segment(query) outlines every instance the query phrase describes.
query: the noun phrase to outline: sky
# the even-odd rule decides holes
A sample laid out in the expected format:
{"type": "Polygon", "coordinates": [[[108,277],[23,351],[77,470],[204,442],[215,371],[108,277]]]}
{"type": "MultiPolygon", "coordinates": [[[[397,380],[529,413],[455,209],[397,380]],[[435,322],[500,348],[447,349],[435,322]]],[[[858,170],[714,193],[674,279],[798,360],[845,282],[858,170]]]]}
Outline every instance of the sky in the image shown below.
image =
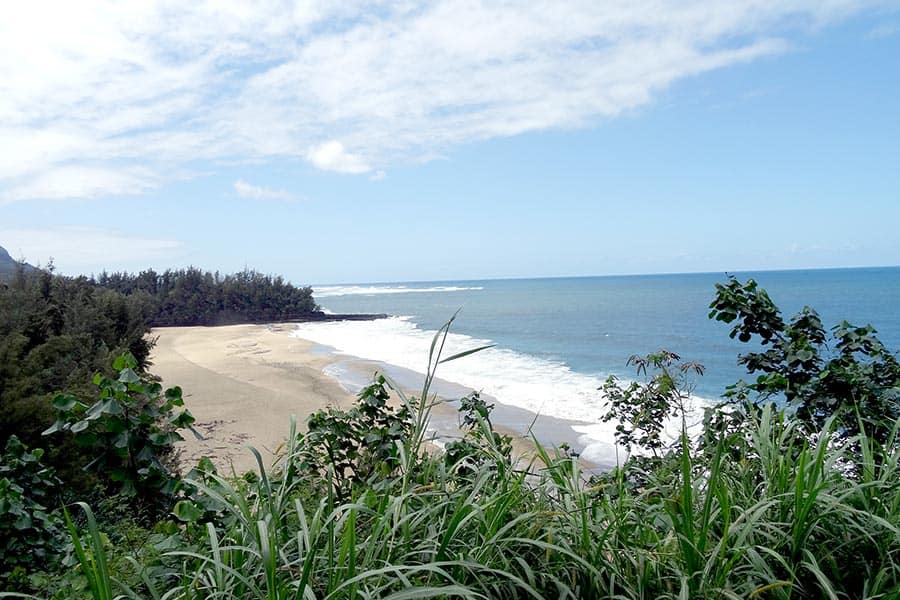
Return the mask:
{"type": "Polygon", "coordinates": [[[249,267],[306,284],[900,265],[900,2],[856,0],[630,0],[313,2],[28,2],[0,12],[0,246],[34,264],[52,260],[62,274],[188,266],[230,272],[249,267]]]}

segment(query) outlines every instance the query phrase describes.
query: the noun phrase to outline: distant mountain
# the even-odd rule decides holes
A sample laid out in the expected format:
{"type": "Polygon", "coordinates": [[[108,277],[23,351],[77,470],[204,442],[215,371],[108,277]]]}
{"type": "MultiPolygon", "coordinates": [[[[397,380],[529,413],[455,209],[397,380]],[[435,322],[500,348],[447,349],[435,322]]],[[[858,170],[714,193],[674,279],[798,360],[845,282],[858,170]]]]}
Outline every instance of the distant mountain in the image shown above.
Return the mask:
{"type": "MultiPolygon", "coordinates": [[[[0,246],[0,279],[10,278],[14,273],[19,262],[12,258],[6,249],[0,246]]],[[[27,263],[24,263],[25,270],[29,271],[35,268],[27,263]]]]}

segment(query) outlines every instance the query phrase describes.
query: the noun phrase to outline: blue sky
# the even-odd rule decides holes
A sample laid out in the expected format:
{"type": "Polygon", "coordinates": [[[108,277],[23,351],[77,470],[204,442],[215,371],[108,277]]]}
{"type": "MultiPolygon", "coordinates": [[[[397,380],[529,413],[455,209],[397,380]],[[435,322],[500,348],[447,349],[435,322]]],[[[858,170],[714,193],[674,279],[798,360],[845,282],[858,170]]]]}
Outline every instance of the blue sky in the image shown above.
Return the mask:
{"type": "Polygon", "coordinates": [[[0,245],[34,263],[52,258],[63,273],[193,265],[230,272],[248,266],[302,283],[394,281],[895,265],[900,263],[900,13],[897,3],[848,0],[758,2],[676,2],[500,3],[496,2],[376,3],[275,3],[183,6],[164,4],[97,5],[66,14],[67,4],[7,11],[0,20],[0,152],[0,245]]]}

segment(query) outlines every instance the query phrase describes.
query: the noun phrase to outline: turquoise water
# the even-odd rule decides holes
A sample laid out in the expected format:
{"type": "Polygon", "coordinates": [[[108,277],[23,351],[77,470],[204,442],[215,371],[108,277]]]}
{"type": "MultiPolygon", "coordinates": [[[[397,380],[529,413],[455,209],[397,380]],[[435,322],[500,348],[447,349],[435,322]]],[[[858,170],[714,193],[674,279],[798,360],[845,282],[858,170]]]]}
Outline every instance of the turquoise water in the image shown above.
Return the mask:
{"type": "MultiPolygon", "coordinates": [[[[738,354],[751,348],[729,338],[729,325],[708,319],[708,306],[714,296],[714,284],[726,280],[724,273],[634,276],[368,284],[316,287],[316,299],[322,307],[335,312],[376,312],[409,317],[408,321],[424,331],[435,330],[457,310],[461,310],[452,331],[558,366],[563,365],[575,372],[602,378],[611,373],[626,377],[635,375],[625,363],[628,357],[664,348],[706,365],[707,373],[696,382],[696,395],[716,399],[728,385],[747,375],[736,363],[738,354]]],[[[818,310],[827,328],[844,318],[854,324],[874,324],[881,338],[892,350],[900,347],[900,268],[878,268],[738,273],[739,279],[755,278],[788,317],[807,304],[818,310]]]]}

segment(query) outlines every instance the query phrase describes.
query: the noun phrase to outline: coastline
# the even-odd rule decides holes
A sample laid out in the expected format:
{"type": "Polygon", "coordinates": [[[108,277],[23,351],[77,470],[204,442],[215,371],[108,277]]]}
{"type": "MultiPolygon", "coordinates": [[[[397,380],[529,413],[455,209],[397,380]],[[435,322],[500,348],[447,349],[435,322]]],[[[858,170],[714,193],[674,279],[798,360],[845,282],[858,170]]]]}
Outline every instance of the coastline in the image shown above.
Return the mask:
{"type": "MultiPolygon", "coordinates": [[[[309,413],[327,406],[347,408],[353,405],[358,389],[369,382],[374,372],[383,371],[407,392],[418,395],[421,387],[421,374],[373,361],[335,353],[311,341],[292,336],[293,324],[255,324],[208,327],[176,327],[156,328],[150,333],[158,339],[151,356],[151,371],[160,377],[164,386],[180,385],[184,391],[185,405],[196,418],[195,426],[205,439],[197,440],[189,432],[178,446],[186,469],[208,455],[224,475],[257,469],[256,461],[248,447],[256,447],[267,465],[271,463],[289,431],[291,415],[296,416],[298,426],[302,428],[309,413]]],[[[580,451],[578,435],[572,428],[580,423],[535,414],[485,397],[496,405],[492,418],[497,431],[513,437],[514,456],[526,458],[535,452],[528,429],[546,446],[558,446],[566,441],[575,452],[580,451]]],[[[462,386],[438,379],[433,390],[439,397],[449,400],[433,407],[430,429],[438,444],[459,435],[457,403],[452,400],[472,391],[462,386]]],[[[604,466],[585,464],[587,468],[604,466]]]]}

